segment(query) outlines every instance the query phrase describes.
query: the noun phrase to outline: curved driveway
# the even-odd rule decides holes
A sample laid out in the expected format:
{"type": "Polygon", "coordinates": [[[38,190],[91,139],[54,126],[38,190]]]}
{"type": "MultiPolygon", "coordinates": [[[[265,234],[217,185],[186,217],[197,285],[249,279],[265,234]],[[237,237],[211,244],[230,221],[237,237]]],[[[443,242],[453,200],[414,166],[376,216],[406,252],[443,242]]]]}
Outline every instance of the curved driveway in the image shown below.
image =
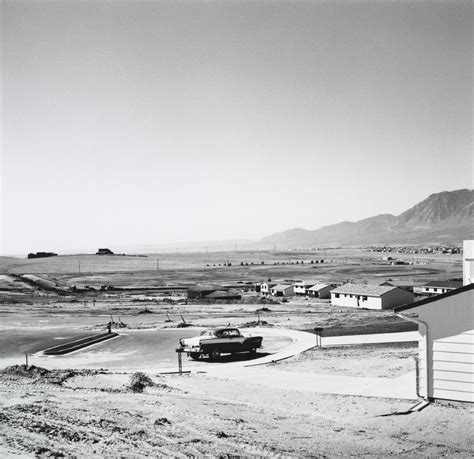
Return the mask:
{"type": "MultiPolygon", "coordinates": [[[[218,378],[244,381],[251,384],[261,385],[278,389],[291,390],[302,392],[322,393],[417,400],[415,372],[410,372],[397,378],[354,377],[341,375],[311,373],[277,370],[268,366],[264,367],[260,365],[287,358],[309,349],[315,346],[315,335],[308,333],[279,329],[278,334],[292,337],[294,341],[291,345],[277,353],[251,362],[236,362],[228,365],[209,367],[207,373],[218,378]]],[[[417,340],[417,332],[365,335],[357,335],[322,338],[322,346],[396,342],[409,342],[417,340]]],[[[269,329],[261,329],[260,334],[269,329]]]]}

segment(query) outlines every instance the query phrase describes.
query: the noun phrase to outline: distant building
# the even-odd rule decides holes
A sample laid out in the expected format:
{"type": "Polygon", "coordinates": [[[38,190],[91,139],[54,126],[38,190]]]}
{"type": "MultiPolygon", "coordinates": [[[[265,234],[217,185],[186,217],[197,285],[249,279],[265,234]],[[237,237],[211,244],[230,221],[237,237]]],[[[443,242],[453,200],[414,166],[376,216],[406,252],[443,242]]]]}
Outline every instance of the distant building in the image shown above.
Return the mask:
{"type": "Polygon", "coordinates": [[[52,252],[37,252],[35,253],[29,253],[27,256],[28,259],[41,258],[43,258],[57,256],[57,254],[52,252]]]}
{"type": "Polygon", "coordinates": [[[418,392],[420,396],[429,399],[443,399],[459,401],[474,402],[474,327],[473,323],[474,303],[474,284],[472,283],[458,289],[439,295],[421,300],[414,303],[394,308],[394,312],[401,317],[418,324],[419,342],[419,377],[418,392]]]}
{"type": "Polygon", "coordinates": [[[202,299],[211,294],[217,291],[222,291],[222,287],[220,286],[208,285],[196,285],[187,289],[187,298],[190,299],[202,299]]]}
{"type": "Polygon", "coordinates": [[[466,285],[474,283],[474,240],[465,240],[463,243],[463,285],[466,285]]]}
{"type": "Polygon", "coordinates": [[[114,254],[110,249],[106,248],[99,248],[97,252],[96,251],[96,255],[112,255],[114,254]]]}
{"type": "Polygon", "coordinates": [[[395,286],[386,286],[359,284],[354,284],[348,283],[331,290],[331,304],[338,306],[345,306],[358,308],[377,309],[379,310],[391,308],[412,302],[414,298],[413,293],[395,286]]]}
{"type": "Polygon", "coordinates": [[[303,296],[307,295],[307,289],[308,289],[314,285],[315,285],[315,282],[302,281],[294,284],[293,283],[294,290],[294,294],[298,296],[303,296]]]}
{"type": "Polygon", "coordinates": [[[242,298],[241,295],[234,292],[230,292],[226,290],[216,290],[211,293],[204,295],[203,299],[208,300],[239,300],[242,298]]]}
{"type": "Polygon", "coordinates": [[[270,291],[271,295],[277,297],[286,297],[293,296],[294,294],[294,289],[293,285],[285,284],[278,284],[274,286],[273,286],[270,291]]]}
{"type": "Polygon", "coordinates": [[[261,295],[266,296],[268,296],[270,293],[271,288],[278,284],[274,282],[262,282],[260,285],[260,291],[261,295]]]}
{"type": "Polygon", "coordinates": [[[421,295],[430,296],[442,294],[456,289],[462,287],[462,282],[452,281],[433,281],[421,286],[421,292],[420,290],[421,295]]]}
{"type": "Polygon", "coordinates": [[[328,299],[331,297],[330,293],[335,287],[334,285],[328,284],[316,284],[307,289],[307,294],[308,296],[317,298],[322,299],[328,299]]]}

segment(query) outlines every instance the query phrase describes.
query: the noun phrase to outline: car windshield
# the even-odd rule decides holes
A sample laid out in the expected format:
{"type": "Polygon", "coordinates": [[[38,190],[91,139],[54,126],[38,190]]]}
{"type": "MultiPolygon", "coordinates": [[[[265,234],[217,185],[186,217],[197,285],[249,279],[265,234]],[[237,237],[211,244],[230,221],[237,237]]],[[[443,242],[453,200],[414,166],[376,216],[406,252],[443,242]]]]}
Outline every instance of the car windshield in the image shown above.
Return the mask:
{"type": "Polygon", "coordinates": [[[205,330],[203,331],[202,331],[200,336],[213,336],[215,335],[214,331],[210,330],[205,330]]]}
{"type": "Polygon", "coordinates": [[[230,329],[232,330],[222,330],[219,334],[220,336],[227,337],[233,337],[240,336],[240,335],[239,331],[235,329],[230,329]]]}

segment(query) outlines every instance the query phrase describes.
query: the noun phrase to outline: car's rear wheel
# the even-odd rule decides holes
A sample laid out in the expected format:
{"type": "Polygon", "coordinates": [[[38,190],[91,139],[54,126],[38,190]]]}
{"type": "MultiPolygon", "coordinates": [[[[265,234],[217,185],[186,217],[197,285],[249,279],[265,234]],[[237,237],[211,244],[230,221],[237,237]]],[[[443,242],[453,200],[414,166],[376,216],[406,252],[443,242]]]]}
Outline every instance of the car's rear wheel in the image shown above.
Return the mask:
{"type": "Polygon", "coordinates": [[[200,357],[200,353],[196,352],[192,352],[191,351],[190,356],[193,360],[198,360],[200,357]]]}
{"type": "Polygon", "coordinates": [[[209,355],[211,360],[216,360],[220,358],[221,353],[219,349],[212,349],[209,355]]]}
{"type": "Polygon", "coordinates": [[[251,348],[253,349],[250,349],[249,353],[252,355],[256,354],[257,350],[256,348],[251,348]]]}

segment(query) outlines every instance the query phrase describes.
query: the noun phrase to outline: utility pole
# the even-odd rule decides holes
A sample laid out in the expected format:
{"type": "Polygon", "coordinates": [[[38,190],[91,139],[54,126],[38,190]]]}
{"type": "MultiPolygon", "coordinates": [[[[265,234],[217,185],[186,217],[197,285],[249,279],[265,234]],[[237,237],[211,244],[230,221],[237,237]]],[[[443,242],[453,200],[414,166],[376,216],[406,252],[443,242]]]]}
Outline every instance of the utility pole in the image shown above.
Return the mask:
{"type": "Polygon", "coordinates": [[[78,269],[79,275],[81,272],[81,268],[80,259],[78,259],[78,269]]]}

